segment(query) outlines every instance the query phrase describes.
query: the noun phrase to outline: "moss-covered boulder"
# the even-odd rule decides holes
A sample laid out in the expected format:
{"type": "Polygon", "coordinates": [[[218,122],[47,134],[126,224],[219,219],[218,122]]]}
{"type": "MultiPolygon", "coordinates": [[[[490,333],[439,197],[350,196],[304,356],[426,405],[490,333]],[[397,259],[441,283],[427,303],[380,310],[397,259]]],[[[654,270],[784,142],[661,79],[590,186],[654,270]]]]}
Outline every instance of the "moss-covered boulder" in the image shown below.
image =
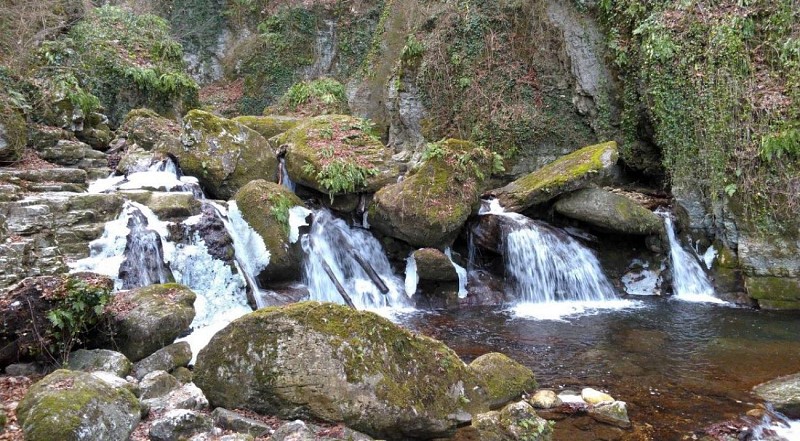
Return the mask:
{"type": "Polygon", "coordinates": [[[303,121],[302,118],[280,115],[270,115],[256,116],[246,115],[233,118],[233,121],[240,123],[257,132],[267,139],[271,138],[293,128],[303,121]]]}
{"type": "Polygon", "coordinates": [[[259,280],[264,284],[272,281],[296,280],[300,274],[302,259],[302,250],[298,241],[292,244],[289,240],[289,209],[295,206],[302,206],[303,202],[293,193],[281,185],[261,180],[256,180],[249,183],[240,189],[235,196],[235,200],[244,220],[261,236],[270,254],[269,263],[258,276],[259,280]]]}
{"type": "Polygon", "coordinates": [[[118,133],[126,137],[129,144],[134,144],[145,150],[168,150],[172,147],[180,145],[180,137],[182,133],[181,125],[173,119],[163,117],[154,111],[146,108],[132,109],[125,117],[123,122],[118,131],[118,133]]]}
{"type": "Polygon", "coordinates": [[[534,391],[538,386],[533,373],[530,369],[522,365],[501,353],[487,353],[474,360],[469,366],[485,383],[490,407],[495,410],[512,401],[520,398],[522,394],[534,391]]]}
{"type": "Polygon", "coordinates": [[[369,223],[381,233],[403,240],[415,246],[440,246],[449,244],[455,237],[479,201],[479,193],[484,179],[488,178],[497,167],[496,157],[490,152],[468,141],[449,139],[428,146],[421,165],[401,182],[387,186],[378,191],[369,210],[369,223]]]}
{"type": "Polygon", "coordinates": [[[243,408],[287,418],[315,418],[332,422],[339,422],[375,437],[394,439],[424,439],[447,436],[457,426],[470,421],[472,412],[485,410],[480,382],[455,353],[440,342],[408,332],[374,313],[358,311],[334,304],[306,302],[283,307],[265,308],[240,318],[218,333],[198,356],[194,379],[213,405],[228,408],[243,408]]]}
{"type": "Polygon", "coordinates": [[[192,110],[184,118],[184,124],[181,147],[168,147],[165,152],[177,158],[180,166],[185,174],[197,177],[203,187],[211,197],[222,199],[230,199],[237,190],[252,180],[263,179],[274,182],[277,178],[277,158],[264,137],[243,125],[227,119],[219,117],[204,111],[192,110]]]}
{"type": "Polygon", "coordinates": [[[399,167],[392,159],[393,150],[383,145],[366,120],[343,115],[324,115],[309,119],[269,141],[274,145],[286,151],[286,165],[289,176],[296,182],[332,196],[350,193],[367,192],[375,192],[383,186],[396,181],[399,174],[399,167]]]}
{"type": "Polygon", "coordinates": [[[597,188],[586,188],[571,193],[558,200],[554,206],[557,212],[567,217],[581,221],[605,231],[624,234],[641,235],[659,234],[663,229],[663,222],[660,217],[625,196],[615,194],[606,190],[597,188]]]}
{"type": "Polygon", "coordinates": [[[415,251],[413,254],[417,267],[417,274],[420,280],[443,281],[447,282],[454,281],[458,281],[458,275],[452,263],[445,253],[435,248],[423,248],[415,251]]]}
{"type": "Polygon", "coordinates": [[[616,143],[612,141],[604,143],[586,147],[564,156],[545,166],[508,184],[504,187],[493,190],[489,193],[498,199],[501,205],[508,211],[521,212],[533,205],[544,203],[562,194],[589,186],[607,176],[616,163],[619,156],[616,143]]]}
{"type": "Polygon", "coordinates": [[[800,310],[800,278],[781,277],[769,276],[746,276],[744,279],[746,288],[749,297],[757,301],[759,306],[763,309],[790,310],[800,310]]]}
{"type": "Polygon", "coordinates": [[[790,418],[800,418],[800,374],[793,374],[774,379],[756,386],[753,389],[754,394],[760,398],[771,403],[777,411],[785,414],[790,418]]]}
{"type": "Polygon", "coordinates": [[[178,336],[187,331],[196,314],[193,305],[197,295],[187,287],[177,284],[163,284],[149,286],[119,293],[115,295],[110,305],[113,340],[119,351],[126,355],[131,361],[135,362],[172,343],[178,336]]]}
{"type": "Polygon", "coordinates": [[[17,416],[27,441],[42,441],[63,440],[67,441],[90,440],[104,441],[128,439],[140,419],[140,405],[135,396],[124,387],[115,387],[91,374],[77,371],[57,370],[32,386],[17,408],[17,416]]]}
{"type": "Polygon", "coordinates": [[[0,164],[12,162],[21,159],[27,140],[27,133],[26,122],[23,114],[7,103],[3,96],[0,94],[0,164]]]}

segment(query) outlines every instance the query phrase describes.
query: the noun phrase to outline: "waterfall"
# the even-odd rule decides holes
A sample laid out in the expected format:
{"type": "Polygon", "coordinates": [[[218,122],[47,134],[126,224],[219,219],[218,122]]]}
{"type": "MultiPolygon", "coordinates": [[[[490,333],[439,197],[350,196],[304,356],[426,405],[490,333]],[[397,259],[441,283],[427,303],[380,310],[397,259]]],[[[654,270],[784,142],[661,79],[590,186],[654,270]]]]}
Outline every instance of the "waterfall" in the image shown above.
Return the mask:
{"type": "Polygon", "coordinates": [[[129,213],[127,225],[129,232],[126,238],[126,245],[123,253],[124,257],[119,269],[118,277],[122,283],[122,289],[129,289],[146,286],[153,284],[161,284],[169,282],[172,278],[171,272],[164,261],[164,253],[160,235],[155,231],[149,228],[149,223],[146,217],[139,208],[131,205],[132,209],[129,213]]]}
{"type": "Polygon", "coordinates": [[[518,314],[543,319],[559,319],[566,315],[586,312],[591,309],[623,308],[634,306],[638,303],[618,299],[616,291],[604,274],[596,257],[591,251],[562,230],[519,214],[505,212],[494,199],[481,209],[480,214],[501,216],[507,220],[502,239],[508,292],[519,300],[514,310],[518,314]]]}
{"type": "Polygon", "coordinates": [[[697,302],[726,303],[714,296],[714,290],[696,256],[683,248],[677,238],[672,220],[668,213],[657,213],[663,217],[670,248],[670,257],[672,268],[674,298],[685,301],[697,302]]]}
{"type": "Polygon", "coordinates": [[[358,228],[351,228],[342,220],[335,217],[326,209],[314,211],[314,220],[309,233],[302,236],[300,240],[306,256],[303,267],[303,282],[308,286],[312,300],[343,303],[335,283],[328,274],[329,271],[349,295],[358,309],[402,308],[410,306],[410,301],[404,290],[404,281],[395,275],[389,262],[379,242],[368,231],[358,228]],[[387,294],[382,292],[358,260],[359,258],[369,264],[388,289],[387,294]]]}
{"type": "Polygon", "coordinates": [[[454,268],[457,274],[459,282],[458,298],[462,299],[466,297],[468,293],[466,287],[468,279],[467,270],[453,261],[451,249],[447,247],[444,252],[450,261],[454,268]]]}
{"type": "Polygon", "coordinates": [[[292,181],[289,175],[285,162],[285,157],[280,157],[279,160],[280,184],[292,192],[295,192],[296,188],[296,184],[292,181]]]}

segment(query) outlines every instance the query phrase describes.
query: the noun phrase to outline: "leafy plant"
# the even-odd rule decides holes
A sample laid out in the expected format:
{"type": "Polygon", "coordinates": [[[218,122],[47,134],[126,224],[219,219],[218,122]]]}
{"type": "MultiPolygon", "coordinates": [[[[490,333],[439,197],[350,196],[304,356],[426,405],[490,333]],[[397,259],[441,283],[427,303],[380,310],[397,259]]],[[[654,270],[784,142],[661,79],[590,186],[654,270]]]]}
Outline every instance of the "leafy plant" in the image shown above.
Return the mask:
{"type": "MultiPolygon", "coordinates": [[[[61,362],[66,362],[73,347],[80,344],[88,332],[100,322],[103,316],[105,307],[111,297],[109,288],[99,285],[94,285],[79,279],[69,277],[62,290],[53,294],[54,305],[47,313],[47,318],[52,325],[52,341],[47,348],[51,354],[57,354],[61,362]]],[[[45,341],[49,340],[46,335],[45,341]]]]}

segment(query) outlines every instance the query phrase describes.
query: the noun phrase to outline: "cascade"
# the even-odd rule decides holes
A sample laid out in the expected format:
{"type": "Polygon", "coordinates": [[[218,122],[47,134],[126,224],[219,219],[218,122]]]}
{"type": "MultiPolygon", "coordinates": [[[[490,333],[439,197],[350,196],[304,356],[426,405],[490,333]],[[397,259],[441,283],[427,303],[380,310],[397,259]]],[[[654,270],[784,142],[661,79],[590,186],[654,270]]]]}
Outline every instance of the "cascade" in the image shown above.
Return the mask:
{"type": "Polygon", "coordinates": [[[285,157],[281,156],[279,159],[280,184],[289,190],[295,192],[296,188],[296,184],[292,181],[288,173],[285,161],[285,157]]]}
{"type": "Polygon", "coordinates": [[[658,212],[663,217],[670,248],[670,259],[672,266],[674,298],[685,301],[697,302],[726,303],[714,296],[714,290],[695,254],[685,250],[677,238],[672,220],[667,212],[658,212]]]}
{"type": "Polygon", "coordinates": [[[351,228],[342,220],[335,217],[328,210],[322,209],[314,212],[314,219],[309,233],[303,235],[300,240],[306,256],[303,267],[303,281],[307,286],[313,300],[340,303],[344,303],[328,273],[328,269],[350,296],[355,306],[359,309],[401,308],[410,306],[410,301],[404,289],[404,281],[395,275],[389,262],[379,242],[368,231],[358,228],[351,228]],[[358,261],[359,257],[369,264],[389,291],[384,294],[358,261]]]}
{"type": "Polygon", "coordinates": [[[620,308],[634,306],[635,302],[619,300],[614,288],[604,274],[597,259],[593,253],[564,231],[520,214],[506,212],[495,199],[482,207],[480,214],[501,216],[508,220],[503,232],[502,241],[508,292],[520,301],[514,310],[519,314],[545,319],[557,319],[565,315],[584,312],[588,309],[620,308]]]}
{"type": "Polygon", "coordinates": [[[129,233],[126,239],[126,245],[123,253],[124,257],[119,269],[119,278],[122,283],[122,289],[129,289],[146,286],[153,284],[161,284],[169,282],[172,277],[171,272],[164,262],[164,255],[161,238],[158,233],[148,227],[148,220],[139,208],[131,205],[132,209],[129,215],[127,225],[129,233]]]}

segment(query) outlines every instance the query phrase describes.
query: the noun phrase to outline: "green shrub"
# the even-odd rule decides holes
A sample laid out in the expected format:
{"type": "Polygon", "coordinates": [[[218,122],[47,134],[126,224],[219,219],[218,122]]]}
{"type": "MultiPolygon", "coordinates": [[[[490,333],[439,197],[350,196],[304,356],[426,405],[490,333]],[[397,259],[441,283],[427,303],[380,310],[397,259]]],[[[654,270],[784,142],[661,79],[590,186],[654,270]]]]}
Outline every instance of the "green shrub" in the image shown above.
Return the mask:
{"type": "Polygon", "coordinates": [[[82,343],[88,332],[98,325],[104,316],[104,308],[111,298],[110,289],[102,284],[95,284],[76,278],[69,277],[60,291],[50,294],[53,306],[47,313],[47,317],[52,325],[49,334],[42,337],[42,341],[47,343],[47,349],[50,354],[64,362],[66,362],[73,347],[82,343]]]}
{"type": "Polygon", "coordinates": [[[334,114],[341,114],[346,112],[347,106],[347,100],[344,86],[333,78],[321,78],[311,81],[305,81],[294,84],[280,99],[277,108],[277,112],[289,112],[307,115],[334,114]]]}

